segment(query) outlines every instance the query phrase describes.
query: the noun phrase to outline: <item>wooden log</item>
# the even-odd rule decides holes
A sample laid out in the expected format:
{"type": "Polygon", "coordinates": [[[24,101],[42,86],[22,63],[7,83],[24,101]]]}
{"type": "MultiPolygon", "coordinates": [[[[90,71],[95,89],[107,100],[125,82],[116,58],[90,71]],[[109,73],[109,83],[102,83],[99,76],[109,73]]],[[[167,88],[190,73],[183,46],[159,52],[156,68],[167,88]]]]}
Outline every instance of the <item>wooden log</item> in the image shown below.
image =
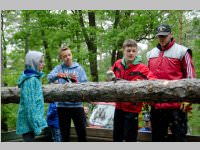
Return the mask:
{"type": "MultiPolygon", "coordinates": [[[[43,91],[45,102],[60,101],[75,101],[92,102],[96,101],[96,102],[100,101],[107,102],[119,102],[119,101],[123,102],[127,101],[136,102],[143,101],[150,102],[167,102],[184,101],[186,100],[195,103],[199,103],[200,97],[200,79],[184,79],[180,80],[172,80],[174,81],[159,80],[151,81],[153,80],[131,81],[133,82],[123,81],[119,81],[115,83],[113,82],[91,82],[76,84],[72,83],[65,85],[56,84],[46,85],[43,86],[43,91]]],[[[20,90],[16,87],[2,87],[1,92],[1,103],[5,104],[8,103],[19,103],[20,95],[20,90]]]]}

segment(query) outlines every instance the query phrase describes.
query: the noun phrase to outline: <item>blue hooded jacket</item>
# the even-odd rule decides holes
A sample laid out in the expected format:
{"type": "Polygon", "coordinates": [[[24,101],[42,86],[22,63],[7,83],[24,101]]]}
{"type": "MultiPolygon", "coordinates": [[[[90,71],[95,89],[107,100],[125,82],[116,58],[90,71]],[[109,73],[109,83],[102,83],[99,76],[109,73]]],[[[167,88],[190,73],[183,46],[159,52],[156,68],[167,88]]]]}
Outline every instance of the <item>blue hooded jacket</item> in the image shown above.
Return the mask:
{"type": "Polygon", "coordinates": [[[33,131],[35,135],[39,135],[46,126],[47,128],[47,123],[44,116],[44,101],[42,89],[42,85],[40,81],[40,79],[45,75],[41,72],[39,72],[40,61],[42,60],[43,55],[41,52],[35,51],[30,51],[26,54],[25,61],[25,70],[20,76],[18,80],[18,86],[20,89],[20,100],[16,125],[16,134],[23,134],[28,132],[33,131]]]}
{"type": "MultiPolygon", "coordinates": [[[[67,66],[63,63],[59,65],[56,66],[48,75],[48,79],[50,83],[55,83],[53,82],[58,81],[58,84],[65,84],[66,82],[66,80],[58,78],[57,75],[59,73],[61,73],[76,74],[76,75],[78,82],[87,82],[87,77],[85,72],[83,68],[76,62],[72,62],[74,63],[70,66],[69,67],[67,66]]],[[[83,106],[82,102],[57,102],[53,103],[50,103],[49,106],[47,114],[47,122],[49,126],[52,126],[56,128],[59,128],[59,124],[58,117],[57,108],[55,107],[66,107],[70,108],[83,107],[83,106]]]]}
{"type": "Polygon", "coordinates": [[[47,123],[44,117],[44,101],[41,83],[39,79],[43,77],[43,73],[40,73],[36,71],[30,69],[26,69],[19,78],[18,82],[18,86],[20,89],[20,101],[16,126],[16,133],[19,134],[23,134],[32,131],[34,131],[35,135],[39,135],[46,126],[47,128],[47,123]]]}

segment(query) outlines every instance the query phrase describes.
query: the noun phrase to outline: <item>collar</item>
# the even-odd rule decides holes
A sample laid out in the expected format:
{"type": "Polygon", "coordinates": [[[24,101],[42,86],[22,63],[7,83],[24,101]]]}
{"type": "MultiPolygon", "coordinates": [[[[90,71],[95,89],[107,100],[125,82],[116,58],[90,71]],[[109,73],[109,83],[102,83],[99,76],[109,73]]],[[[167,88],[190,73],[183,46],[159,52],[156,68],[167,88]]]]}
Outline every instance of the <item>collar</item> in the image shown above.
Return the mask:
{"type": "Polygon", "coordinates": [[[157,47],[160,51],[164,51],[169,49],[174,45],[175,41],[173,38],[172,38],[170,43],[163,49],[162,49],[160,44],[157,45],[157,47]]]}
{"type": "MultiPolygon", "coordinates": [[[[143,58],[139,55],[137,55],[131,64],[136,65],[140,63],[141,63],[142,59],[143,58]]],[[[122,62],[122,64],[126,69],[130,66],[126,64],[126,61],[124,57],[123,56],[122,62]]]]}
{"type": "Polygon", "coordinates": [[[39,77],[44,77],[44,73],[43,72],[39,72],[31,69],[28,69],[24,70],[24,73],[26,76],[30,76],[35,75],[39,77]]]}

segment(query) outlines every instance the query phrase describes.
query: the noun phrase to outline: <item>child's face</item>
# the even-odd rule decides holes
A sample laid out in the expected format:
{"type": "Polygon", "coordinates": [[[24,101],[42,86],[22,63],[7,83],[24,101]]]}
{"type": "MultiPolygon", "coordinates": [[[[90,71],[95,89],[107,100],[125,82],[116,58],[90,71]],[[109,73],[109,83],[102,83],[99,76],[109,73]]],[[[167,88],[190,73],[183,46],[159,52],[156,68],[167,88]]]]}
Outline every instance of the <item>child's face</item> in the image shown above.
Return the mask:
{"type": "Polygon", "coordinates": [[[137,47],[125,47],[123,51],[123,55],[124,57],[127,62],[131,62],[132,63],[136,56],[138,52],[137,47]]]}
{"type": "Polygon", "coordinates": [[[61,58],[66,65],[69,66],[71,65],[72,61],[72,55],[71,50],[64,50],[66,51],[62,51],[61,54],[61,58]]]}
{"type": "Polygon", "coordinates": [[[43,69],[44,65],[44,56],[42,56],[42,57],[39,64],[39,71],[41,71],[43,69]]]}

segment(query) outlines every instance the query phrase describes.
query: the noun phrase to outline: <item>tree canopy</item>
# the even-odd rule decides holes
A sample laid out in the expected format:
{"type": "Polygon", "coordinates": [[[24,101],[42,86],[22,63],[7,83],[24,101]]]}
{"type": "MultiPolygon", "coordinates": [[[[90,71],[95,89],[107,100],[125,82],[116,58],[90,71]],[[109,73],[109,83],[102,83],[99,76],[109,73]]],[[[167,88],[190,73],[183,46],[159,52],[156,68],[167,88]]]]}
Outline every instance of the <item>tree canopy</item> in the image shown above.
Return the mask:
{"type": "MultiPolygon", "coordinates": [[[[89,81],[105,81],[105,73],[117,59],[122,58],[122,45],[125,40],[130,38],[135,40],[139,43],[144,45],[148,48],[139,47],[139,53],[142,57],[144,63],[147,63],[146,58],[146,53],[154,47],[156,46],[157,42],[155,35],[155,29],[160,24],[168,24],[172,27],[173,37],[175,38],[176,42],[192,49],[193,55],[193,59],[198,79],[200,75],[200,10],[3,10],[1,13],[1,77],[1,86],[16,86],[18,77],[24,69],[24,55],[30,50],[37,50],[43,52],[45,55],[45,66],[44,71],[46,75],[60,62],[58,55],[58,49],[63,44],[69,46],[72,51],[74,60],[81,64],[86,71],[89,81]]],[[[16,114],[16,110],[11,113],[7,113],[11,110],[11,105],[2,109],[2,124],[6,122],[6,118],[9,117],[13,119],[16,114]]],[[[44,78],[43,83],[47,84],[47,78],[44,78]]],[[[194,109],[199,111],[199,106],[194,109]]],[[[194,117],[193,122],[197,121],[194,117]]],[[[199,113],[195,114],[199,117],[199,113]]]]}

